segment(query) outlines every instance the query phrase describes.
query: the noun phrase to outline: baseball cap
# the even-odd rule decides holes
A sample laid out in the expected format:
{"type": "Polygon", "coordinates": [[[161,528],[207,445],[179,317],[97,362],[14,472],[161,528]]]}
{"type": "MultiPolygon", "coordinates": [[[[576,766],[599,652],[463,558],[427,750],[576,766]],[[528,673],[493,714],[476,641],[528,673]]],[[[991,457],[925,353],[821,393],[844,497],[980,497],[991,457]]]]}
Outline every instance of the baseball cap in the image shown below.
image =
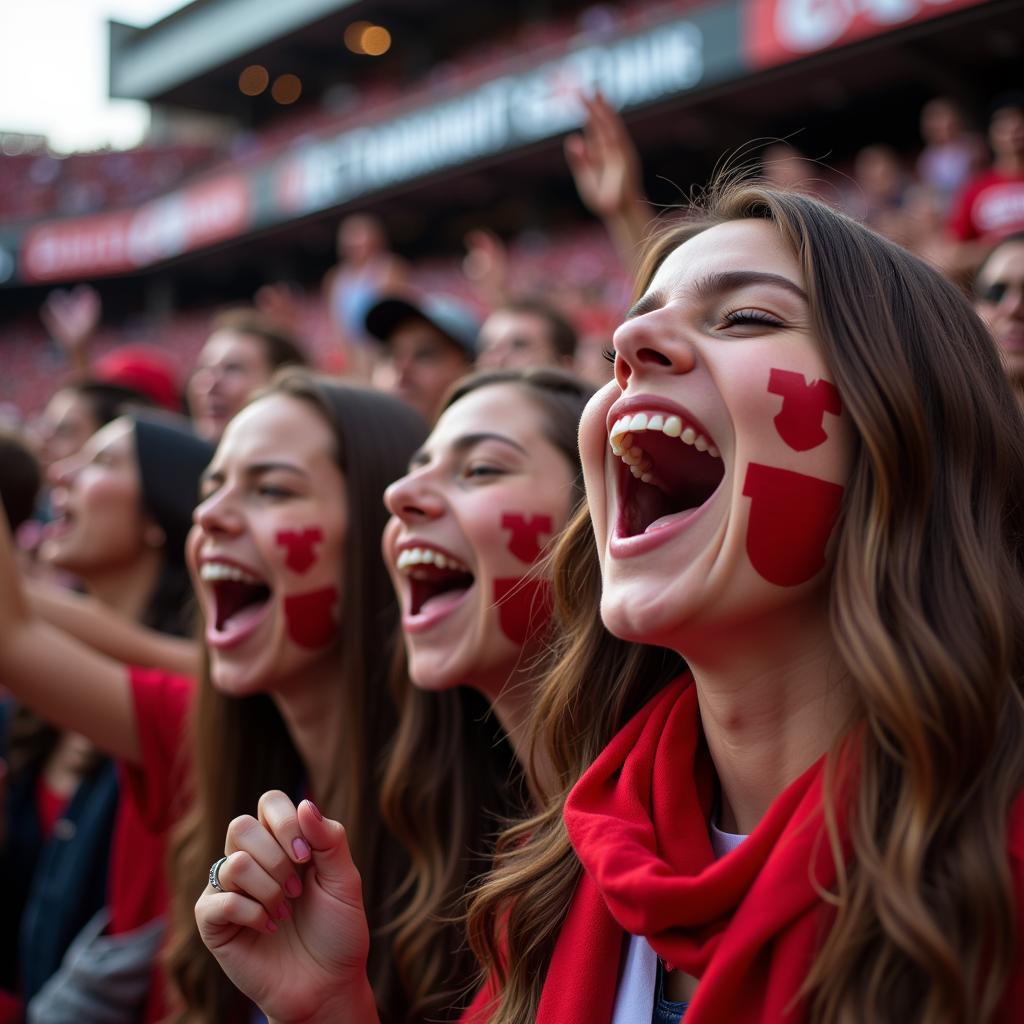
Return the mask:
{"type": "Polygon", "coordinates": [[[386,344],[395,329],[402,323],[413,318],[419,318],[427,322],[463,351],[469,360],[475,359],[477,352],[477,337],[480,324],[474,313],[466,306],[450,296],[430,296],[414,302],[405,297],[385,296],[377,301],[367,312],[365,320],[366,331],[386,344]]]}
{"type": "Polygon", "coordinates": [[[181,411],[181,396],[174,363],[165,353],[153,347],[144,345],[129,345],[115,349],[98,360],[91,369],[93,378],[103,383],[112,384],[140,392],[149,398],[157,405],[171,411],[181,411]]]}

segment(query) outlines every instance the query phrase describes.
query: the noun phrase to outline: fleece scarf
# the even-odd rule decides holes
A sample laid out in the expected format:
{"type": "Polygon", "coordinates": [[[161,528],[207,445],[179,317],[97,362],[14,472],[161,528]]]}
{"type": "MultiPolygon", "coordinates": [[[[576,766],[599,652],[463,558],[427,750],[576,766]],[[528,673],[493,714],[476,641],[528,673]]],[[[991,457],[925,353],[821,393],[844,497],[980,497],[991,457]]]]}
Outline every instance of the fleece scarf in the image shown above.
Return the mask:
{"type": "MultiPolygon", "coordinates": [[[[713,767],[702,737],[695,686],[687,675],[664,689],[615,737],[573,789],[564,811],[569,837],[585,870],[556,945],[538,1009],[537,1024],[606,1024],[611,1018],[625,933],[645,936],[667,967],[684,971],[700,980],[686,1013],[685,1024],[797,1024],[806,1020],[806,1003],[798,994],[834,915],[818,893],[833,887],[837,878],[822,812],[824,759],[818,761],[779,795],[752,834],[736,849],[716,861],[707,829],[716,787],[713,767]]],[[[1010,817],[1010,859],[1020,908],[1024,903],[1024,801],[1017,800],[1010,817]]],[[[1024,970],[1016,970],[1004,1003],[1007,1022],[1024,1007],[1024,970]]],[[[466,1020],[486,1021],[495,990],[488,985],[467,1013],[466,1020]]]]}

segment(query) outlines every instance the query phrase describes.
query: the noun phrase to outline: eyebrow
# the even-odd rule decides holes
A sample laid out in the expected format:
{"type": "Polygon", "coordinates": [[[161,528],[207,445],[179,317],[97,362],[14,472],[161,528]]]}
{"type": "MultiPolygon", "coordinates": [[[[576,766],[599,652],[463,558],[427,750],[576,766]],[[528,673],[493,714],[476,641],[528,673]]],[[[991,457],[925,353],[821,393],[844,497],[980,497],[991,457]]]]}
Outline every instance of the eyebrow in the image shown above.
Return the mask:
{"type": "MultiPolygon", "coordinates": [[[[803,301],[807,303],[807,295],[797,284],[785,276],[767,272],[749,271],[731,271],[710,274],[698,280],[692,287],[693,293],[698,297],[704,299],[712,298],[751,285],[768,285],[783,288],[803,301]]],[[[646,293],[627,313],[625,319],[630,319],[653,311],[662,307],[665,303],[660,291],[646,293]]]]}
{"type": "MultiPolygon", "coordinates": [[[[246,467],[245,473],[253,476],[272,471],[285,471],[305,477],[310,476],[303,468],[291,463],[275,461],[267,461],[252,464],[246,467]]],[[[200,483],[212,480],[222,479],[224,475],[224,470],[209,468],[201,474],[200,483]]]]}
{"type": "MultiPolygon", "coordinates": [[[[460,436],[452,442],[451,448],[455,453],[460,454],[483,442],[490,441],[498,442],[513,448],[525,456],[529,456],[529,452],[522,446],[507,436],[498,433],[488,432],[479,432],[460,436]]],[[[421,448],[410,459],[410,467],[416,467],[429,461],[429,453],[426,448],[421,448]]]]}

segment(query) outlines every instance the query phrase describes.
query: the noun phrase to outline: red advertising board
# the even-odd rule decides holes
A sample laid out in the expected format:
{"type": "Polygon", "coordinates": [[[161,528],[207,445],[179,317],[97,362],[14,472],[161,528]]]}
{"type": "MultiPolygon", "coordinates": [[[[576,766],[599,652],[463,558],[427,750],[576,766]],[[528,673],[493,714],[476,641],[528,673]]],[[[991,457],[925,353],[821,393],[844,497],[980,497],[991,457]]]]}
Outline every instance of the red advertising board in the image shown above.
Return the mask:
{"type": "Polygon", "coordinates": [[[937,17],[955,10],[979,5],[986,0],[747,0],[743,14],[744,51],[754,68],[771,67],[937,17]]]}
{"type": "Polygon", "coordinates": [[[250,226],[252,201],[249,184],[245,177],[234,173],[213,178],[173,192],[134,210],[44,222],[27,231],[20,256],[20,277],[33,283],[93,277],[128,272],[241,234],[250,226]]]}

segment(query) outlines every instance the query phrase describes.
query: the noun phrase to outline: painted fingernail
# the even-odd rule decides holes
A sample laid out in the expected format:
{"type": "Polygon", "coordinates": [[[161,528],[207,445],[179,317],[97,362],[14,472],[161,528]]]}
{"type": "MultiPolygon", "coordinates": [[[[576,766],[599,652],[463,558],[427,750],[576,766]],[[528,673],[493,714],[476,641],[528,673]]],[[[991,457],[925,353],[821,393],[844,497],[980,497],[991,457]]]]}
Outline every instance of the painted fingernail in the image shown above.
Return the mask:
{"type": "Polygon", "coordinates": [[[301,894],[302,888],[301,883],[296,877],[292,876],[285,882],[285,890],[287,895],[292,898],[296,898],[301,894]]]}
{"type": "Polygon", "coordinates": [[[266,926],[266,930],[270,933],[274,933],[278,931],[278,926],[272,920],[268,920],[266,926]]]}
{"type": "Polygon", "coordinates": [[[297,838],[293,840],[292,847],[295,857],[299,860],[304,860],[309,858],[311,852],[308,844],[301,838],[297,838]]]}
{"type": "Polygon", "coordinates": [[[323,816],[316,804],[312,800],[307,798],[307,802],[316,816],[317,820],[323,821],[323,816]]]}
{"type": "Polygon", "coordinates": [[[291,915],[290,909],[287,903],[283,902],[278,905],[275,914],[276,918],[281,921],[287,920],[291,915]]]}

